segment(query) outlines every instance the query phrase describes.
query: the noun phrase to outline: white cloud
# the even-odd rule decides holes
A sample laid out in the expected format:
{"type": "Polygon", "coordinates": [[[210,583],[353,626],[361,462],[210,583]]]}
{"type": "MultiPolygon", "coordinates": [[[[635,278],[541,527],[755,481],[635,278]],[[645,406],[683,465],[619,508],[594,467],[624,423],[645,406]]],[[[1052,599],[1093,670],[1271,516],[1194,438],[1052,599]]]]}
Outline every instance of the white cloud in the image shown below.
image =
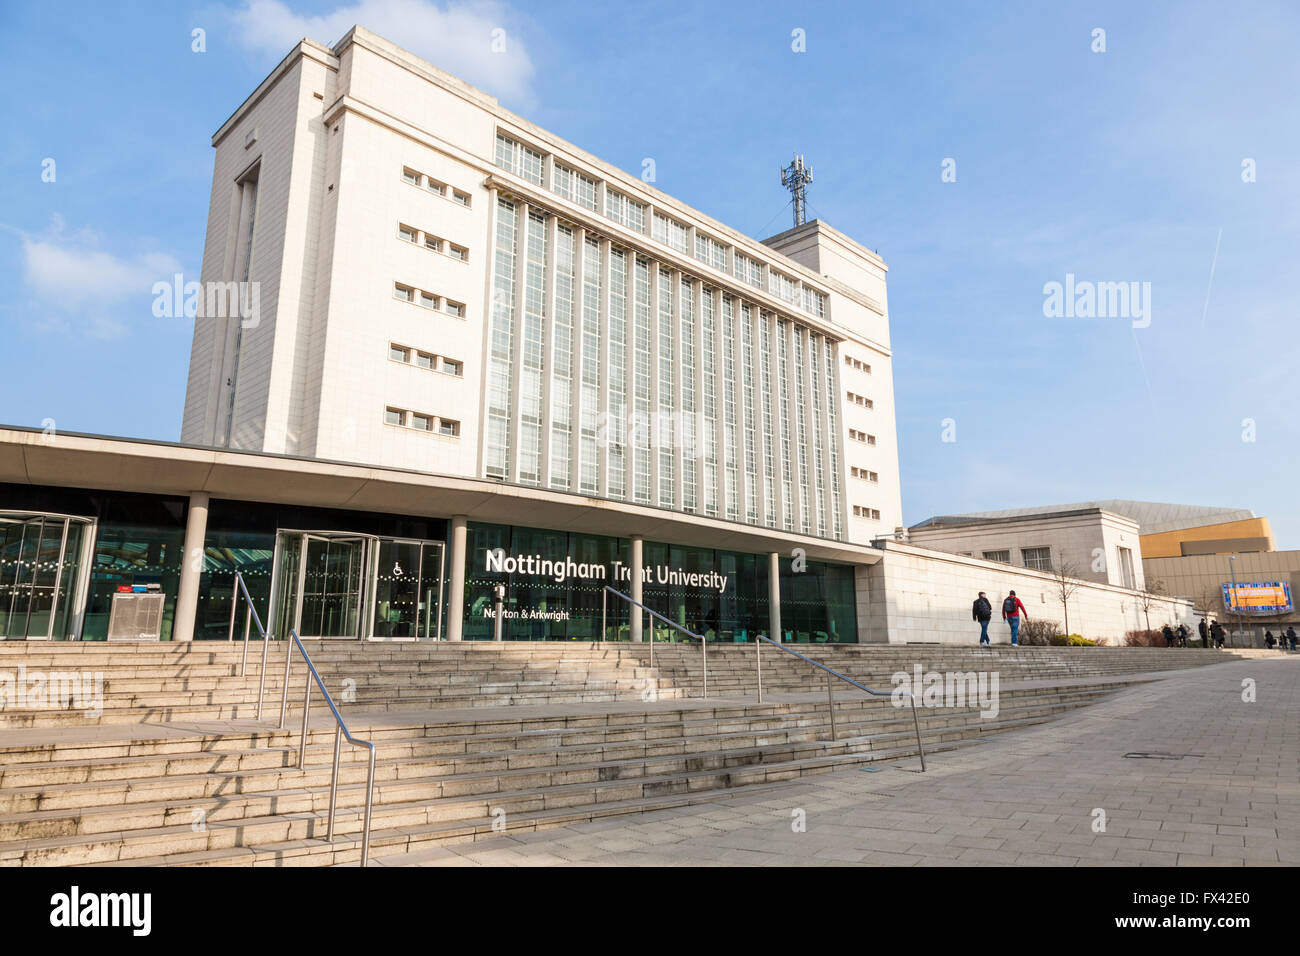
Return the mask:
{"type": "Polygon", "coordinates": [[[298,14],[280,0],[245,0],[244,6],[232,14],[240,42],[247,48],[280,58],[304,36],[331,46],[356,24],[386,38],[444,70],[524,109],[533,103],[531,85],[533,66],[517,30],[506,23],[519,17],[505,5],[494,0],[474,0],[442,6],[429,0],[360,0],[317,17],[298,14]],[[493,47],[494,37],[504,42],[504,51],[493,47]]]}
{"type": "Polygon", "coordinates": [[[60,217],[56,216],[51,233],[39,238],[23,234],[23,275],[26,286],[41,307],[42,325],[63,332],[81,331],[96,338],[115,338],[127,332],[126,325],[112,314],[127,302],[126,309],[151,319],[152,286],[159,281],[170,281],[173,275],[182,271],[179,261],[169,254],[153,251],[124,256],[101,249],[97,235],[87,229],[69,236],[60,217]]]}

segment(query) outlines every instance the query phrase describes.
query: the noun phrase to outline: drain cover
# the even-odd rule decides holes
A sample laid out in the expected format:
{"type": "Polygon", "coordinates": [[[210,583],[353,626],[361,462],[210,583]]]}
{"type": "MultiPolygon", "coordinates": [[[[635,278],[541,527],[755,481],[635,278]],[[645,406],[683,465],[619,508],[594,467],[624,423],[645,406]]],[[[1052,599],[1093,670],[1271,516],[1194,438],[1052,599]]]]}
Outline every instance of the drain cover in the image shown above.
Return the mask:
{"type": "Polygon", "coordinates": [[[1125,758],[1134,759],[1182,760],[1185,757],[1203,757],[1203,754],[1195,753],[1177,754],[1173,753],[1155,752],[1130,752],[1123,755],[1125,758]]]}

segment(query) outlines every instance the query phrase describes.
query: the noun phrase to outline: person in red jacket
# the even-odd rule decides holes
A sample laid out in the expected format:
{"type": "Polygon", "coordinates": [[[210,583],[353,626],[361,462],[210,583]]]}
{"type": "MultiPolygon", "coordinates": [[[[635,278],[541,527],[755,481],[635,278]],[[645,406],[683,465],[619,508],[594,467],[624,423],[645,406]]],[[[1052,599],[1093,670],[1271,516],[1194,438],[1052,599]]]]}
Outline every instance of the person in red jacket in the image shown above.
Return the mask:
{"type": "Polygon", "coordinates": [[[1018,637],[1021,617],[1021,613],[1027,621],[1028,617],[1027,609],[1017,596],[1015,591],[1011,590],[1002,605],[1002,618],[1009,624],[1011,635],[1011,642],[1012,646],[1018,646],[1018,637]]]}

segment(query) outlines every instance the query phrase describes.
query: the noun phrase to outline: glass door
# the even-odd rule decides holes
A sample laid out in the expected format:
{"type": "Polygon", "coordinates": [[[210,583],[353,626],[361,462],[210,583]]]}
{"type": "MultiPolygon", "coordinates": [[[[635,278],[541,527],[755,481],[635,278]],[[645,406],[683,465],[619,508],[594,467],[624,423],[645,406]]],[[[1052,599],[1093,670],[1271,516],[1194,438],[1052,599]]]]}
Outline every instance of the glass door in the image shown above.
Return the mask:
{"type": "Polygon", "coordinates": [[[356,639],[362,637],[361,629],[371,540],[368,536],[342,533],[281,531],[277,534],[276,553],[272,589],[274,604],[270,618],[275,622],[275,637],[285,638],[292,628],[301,638],[356,639]]]}
{"type": "Polygon", "coordinates": [[[88,521],[57,515],[0,515],[0,639],[13,640],[40,639],[65,639],[76,636],[80,621],[83,551],[88,539],[84,528],[88,521]]]}
{"type": "Polygon", "coordinates": [[[375,596],[371,637],[382,640],[440,639],[442,623],[443,543],[413,540],[381,539],[378,543],[378,554],[373,592],[375,596]]]}

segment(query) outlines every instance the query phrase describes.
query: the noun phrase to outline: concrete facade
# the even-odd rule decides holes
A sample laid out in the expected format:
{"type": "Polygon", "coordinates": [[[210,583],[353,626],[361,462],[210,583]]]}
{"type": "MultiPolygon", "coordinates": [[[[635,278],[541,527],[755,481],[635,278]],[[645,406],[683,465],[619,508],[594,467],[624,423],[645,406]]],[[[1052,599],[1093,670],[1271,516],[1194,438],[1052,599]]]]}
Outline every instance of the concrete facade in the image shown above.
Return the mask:
{"type": "MultiPolygon", "coordinates": [[[[972,621],[971,607],[980,590],[986,592],[994,610],[989,632],[994,643],[1010,643],[1009,628],[1001,622],[1000,605],[1009,590],[1015,589],[1031,617],[1066,622],[1055,579],[1049,574],[882,539],[882,561],[858,570],[859,625],[864,643],[975,643],[979,637],[979,625],[972,621]]],[[[1069,600],[1069,631],[1090,639],[1102,639],[1111,644],[1122,644],[1126,631],[1146,628],[1147,620],[1140,603],[1141,592],[1104,583],[1083,582],[1069,600]]],[[[1152,628],[1183,623],[1194,631],[1197,620],[1191,601],[1162,597],[1155,599],[1148,615],[1152,628]]]]}
{"type": "Polygon", "coordinates": [[[1048,549],[1052,568],[1073,567],[1081,578],[1094,582],[1141,589],[1144,585],[1138,523],[1130,518],[1097,507],[1055,513],[983,518],[963,516],[933,518],[908,530],[908,541],[917,545],[979,558],[1001,551],[1006,553],[1006,562],[1024,568],[1031,558],[1026,555],[1048,549]]]}

